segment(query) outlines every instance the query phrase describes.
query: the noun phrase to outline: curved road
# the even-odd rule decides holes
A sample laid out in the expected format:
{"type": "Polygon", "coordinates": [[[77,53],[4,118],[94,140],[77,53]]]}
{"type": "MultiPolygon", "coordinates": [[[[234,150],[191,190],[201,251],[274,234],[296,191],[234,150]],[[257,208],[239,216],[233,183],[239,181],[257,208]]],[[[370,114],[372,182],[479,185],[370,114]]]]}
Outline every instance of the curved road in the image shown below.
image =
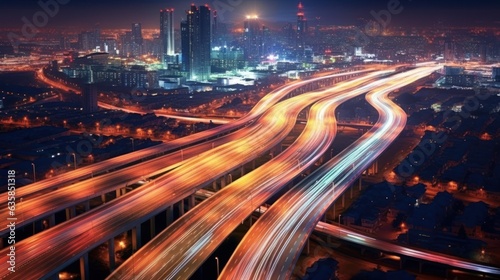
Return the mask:
{"type": "Polygon", "coordinates": [[[220,279],[288,279],[303,247],[311,232],[321,217],[333,202],[370,164],[397,136],[404,128],[406,121],[406,113],[386,97],[391,91],[413,82],[430,74],[439,67],[412,70],[392,76],[385,85],[367,95],[368,101],[376,108],[380,115],[379,119],[373,128],[335,157],[319,168],[278,200],[256,223],[245,236],[220,275],[220,279]]]}

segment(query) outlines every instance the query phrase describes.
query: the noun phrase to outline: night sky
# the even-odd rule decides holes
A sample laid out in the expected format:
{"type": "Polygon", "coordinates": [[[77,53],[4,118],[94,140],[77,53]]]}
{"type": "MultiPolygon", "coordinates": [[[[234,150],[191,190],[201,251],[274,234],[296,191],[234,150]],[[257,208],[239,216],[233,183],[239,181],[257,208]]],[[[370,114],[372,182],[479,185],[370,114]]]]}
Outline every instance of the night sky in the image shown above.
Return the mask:
{"type": "MultiPolygon", "coordinates": [[[[235,23],[242,21],[246,14],[259,14],[263,21],[279,23],[295,21],[296,8],[298,1],[284,0],[209,0],[204,2],[152,0],[70,0],[67,4],[61,5],[60,10],[50,21],[48,27],[56,27],[63,26],[68,27],[87,28],[91,27],[96,23],[100,23],[102,28],[128,28],[132,22],[141,22],[144,28],[158,28],[159,12],[160,8],[174,7],[176,21],[180,21],[185,15],[184,11],[188,8],[191,3],[200,4],[208,3],[212,8],[217,8],[215,3],[236,3],[236,6],[226,6],[226,12],[219,8],[219,13],[222,21],[235,23]]],[[[438,22],[447,25],[477,25],[500,26],[500,0],[400,0],[403,10],[400,14],[393,17],[393,23],[400,25],[416,25],[421,26],[434,24],[438,22]]],[[[323,24],[359,24],[360,18],[371,19],[370,10],[378,11],[387,7],[389,0],[303,0],[306,16],[310,21],[319,15],[323,24]]],[[[2,27],[18,28],[23,24],[21,19],[24,15],[30,20],[35,12],[41,10],[36,0],[20,0],[12,1],[0,0],[0,23],[2,27]]],[[[45,2],[54,0],[40,0],[45,2]]]]}

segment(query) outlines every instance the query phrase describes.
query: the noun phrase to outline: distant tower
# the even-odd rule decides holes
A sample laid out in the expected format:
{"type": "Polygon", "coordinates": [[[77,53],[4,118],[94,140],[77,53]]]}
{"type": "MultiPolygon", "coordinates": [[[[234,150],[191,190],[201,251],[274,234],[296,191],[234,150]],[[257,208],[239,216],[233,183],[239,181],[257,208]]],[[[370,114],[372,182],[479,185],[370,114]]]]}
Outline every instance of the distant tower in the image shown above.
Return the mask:
{"type": "Polygon", "coordinates": [[[82,94],[83,104],[83,111],[86,113],[93,113],[98,111],[98,93],[94,85],[92,84],[86,84],[84,85],[83,86],[82,94]]]}
{"type": "Polygon", "coordinates": [[[297,20],[296,40],[296,44],[299,50],[304,50],[305,38],[307,31],[307,21],[305,17],[304,8],[301,2],[300,1],[298,5],[297,20]]]}
{"type": "Polygon", "coordinates": [[[454,43],[450,41],[446,41],[445,44],[444,57],[445,61],[453,61],[456,59],[455,54],[455,45],[454,43]]]}
{"type": "Polygon", "coordinates": [[[140,23],[134,23],[132,24],[131,33],[132,49],[131,51],[134,56],[138,56],[142,54],[143,40],[142,32],[142,28],[140,23]]]}
{"type": "Polygon", "coordinates": [[[174,40],[174,14],[173,16],[174,9],[166,9],[164,10],[160,10],[160,38],[162,45],[162,62],[166,62],[167,58],[175,55],[174,40]]]}
{"type": "Polygon", "coordinates": [[[183,72],[187,73],[188,79],[200,81],[205,81],[210,78],[211,70],[211,11],[208,5],[196,7],[193,3],[187,13],[187,19],[181,22],[182,59],[183,72]]]}
{"type": "Polygon", "coordinates": [[[212,42],[215,44],[213,45],[217,45],[219,44],[219,40],[218,25],[217,11],[214,11],[213,13],[212,30],[212,42]]]}
{"type": "Polygon", "coordinates": [[[262,45],[262,33],[260,27],[260,23],[257,15],[247,16],[244,22],[244,33],[243,37],[244,41],[245,59],[252,65],[258,64],[261,55],[262,45]]]}

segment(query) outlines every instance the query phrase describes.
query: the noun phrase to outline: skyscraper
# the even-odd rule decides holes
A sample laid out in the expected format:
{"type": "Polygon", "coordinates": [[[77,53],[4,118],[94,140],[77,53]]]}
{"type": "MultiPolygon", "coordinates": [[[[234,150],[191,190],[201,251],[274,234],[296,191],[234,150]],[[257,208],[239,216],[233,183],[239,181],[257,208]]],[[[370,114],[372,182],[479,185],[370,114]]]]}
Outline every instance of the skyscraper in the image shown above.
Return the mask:
{"type": "Polygon", "coordinates": [[[305,38],[307,31],[307,20],[306,20],[303,8],[304,8],[301,2],[299,2],[298,7],[297,17],[296,44],[299,50],[304,50],[305,38]]]}
{"type": "Polygon", "coordinates": [[[260,59],[262,48],[262,33],[260,28],[260,24],[257,16],[247,16],[244,22],[244,32],[243,36],[244,44],[245,58],[252,66],[258,63],[260,59]]]}
{"type": "Polygon", "coordinates": [[[82,106],[85,113],[90,113],[97,112],[98,110],[98,93],[94,85],[92,84],[85,84],[84,86],[83,84],[82,96],[83,102],[82,106]]]}
{"type": "Polygon", "coordinates": [[[175,52],[174,43],[174,14],[173,16],[174,9],[167,9],[163,10],[160,10],[160,37],[162,44],[162,61],[163,63],[167,62],[167,58],[174,56],[175,52]]]}
{"type": "Polygon", "coordinates": [[[454,61],[456,58],[455,54],[456,52],[454,43],[450,41],[446,41],[444,45],[445,48],[444,53],[444,57],[445,61],[454,61]]]}
{"type": "Polygon", "coordinates": [[[211,70],[210,53],[211,55],[211,11],[208,5],[196,7],[193,3],[187,13],[187,19],[181,23],[182,62],[182,68],[188,79],[201,81],[205,81],[210,78],[211,70]]]}
{"type": "Polygon", "coordinates": [[[143,40],[142,33],[142,28],[140,23],[134,23],[132,24],[131,35],[131,52],[133,56],[138,56],[142,55],[143,40]]]}

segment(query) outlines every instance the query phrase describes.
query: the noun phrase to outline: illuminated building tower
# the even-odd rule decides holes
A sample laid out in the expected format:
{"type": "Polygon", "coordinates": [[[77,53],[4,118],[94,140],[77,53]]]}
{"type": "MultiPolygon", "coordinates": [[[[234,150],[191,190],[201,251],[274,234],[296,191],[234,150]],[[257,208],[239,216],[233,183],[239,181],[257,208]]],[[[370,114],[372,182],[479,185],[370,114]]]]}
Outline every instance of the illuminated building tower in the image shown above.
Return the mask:
{"type": "Polygon", "coordinates": [[[304,13],[303,6],[301,2],[300,1],[298,5],[297,20],[296,41],[296,46],[297,46],[299,50],[304,50],[305,38],[305,37],[307,33],[307,21],[304,13]]]}
{"type": "Polygon", "coordinates": [[[261,56],[262,44],[262,35],[258,18],[258,16],[255,15],[251,16],[247,16],[244,22],[244,32],[243,36],[244,44],[245,58],[249,63],[250,65],[254,65],[258,64],[261,56]]]}
{"type": "Polygon", "coordinates": [[[94,85],[92,84],[85,84],[84,86],[83,84],[82,96],[83,102],[82,106],[85,113],[93,113],[98,111],[98,93],[94,85]]]}
{"type": "Polygon", "coordinates": [[[445,44],[444,57],[445,61],[453,61],[456,59],[455,54],[455,45],[454,43],[450,41],[446,41],[445,44]]]}
{"type": "Polygon", "coordinates": [[[163,10],[160,10],[160,38],[162,46],[162,62],[167,62],[168,58],[175,56],[174,41],[174,14],[173,16],[174,9],[167,9],[163,10]]]}
{"type": "Polygon", "coordinates": [[[192,3],[190,10],[187,11],[187,19],[181,23],[182,62],[182,69],[188,79],[200,81],[207,81],[210,77],[211,71],[210,67],[211,63],[210,59],[211,51],[211,10],[207,5],[197,7],[192,3]]]}
{"type": "Polygon", "coordinates": [[[142,33],[142,28],[140,23],[134,23],[132,24],[131,37],[131,52],[133,56],[138,56],[142,55],[143,40],[142,33]]]}

